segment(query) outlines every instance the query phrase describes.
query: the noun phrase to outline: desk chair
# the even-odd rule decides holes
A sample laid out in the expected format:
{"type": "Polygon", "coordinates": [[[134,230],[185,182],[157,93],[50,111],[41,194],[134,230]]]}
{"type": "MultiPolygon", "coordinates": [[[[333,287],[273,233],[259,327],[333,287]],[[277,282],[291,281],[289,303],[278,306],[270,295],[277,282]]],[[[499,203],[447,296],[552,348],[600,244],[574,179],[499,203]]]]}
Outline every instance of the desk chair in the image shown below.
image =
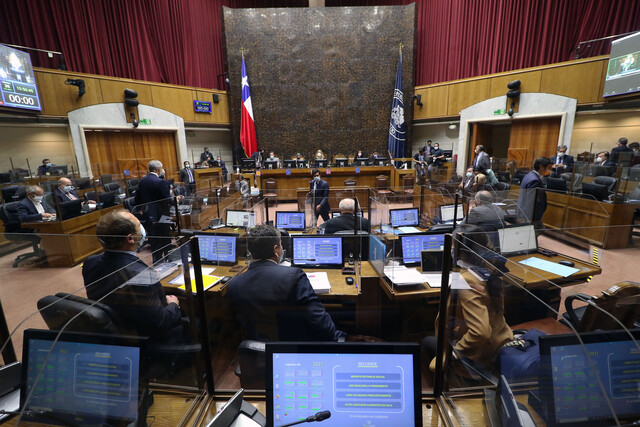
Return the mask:
{"type": "Polygon", "coordinates": [[[389,188],[389,179],[386,175],[380,175],[376,177],[376,193],[384,197],[393,193],[389,188]]]}
{"type": "Polygon", "coordinates": [[[113,176],[110,174],[102,174],[104,175],[100,175],[100,180],[103,186],[106,184],[113,183],[113,176]]]}
{"type": "Polygon", "coordinates": [[[36,235],[30,230],[21,228],[21,223],[17,207],[19,202],[11,202],[0,205],[0,218],[4,225],[4,233],[7,240],[18,242],[30,242],[33,248],[33,252],[22,254],[16,257],[12,266],[15,269],[21,262],[27,259],[35,257],[40,258],[44,257],[44,253],[39,247],[40,237],[36,235]]]}
{"type": "Polygon", "coordinates": [[[568,172],[564,172],[559,176],[566,181],[567,181],[567,185],[572,193],[580,190],[582,185],[583,177],[583,175],[579,173],[575,173],[573,174],[573,178],[574,180],[572,185],[570,185],[569,181],[571,181],[572,173],[568,172]]]}
{"type": "Polygon", "coordinates": [[[565,300],[566,313],[562,317],[561,322],[567,325],[572,325],[579,332],[585,332],[597,330],[615,330],[622,329],[619,323],[612,319],[613,317],[623,324],[625,328],[632,328],[640,316],[640,283],[627,281],[619,283],[602,292],[603,296],[597,297],[579,293],[568,296],[565,300]],[[576,299],[588,303],[585,307],[574,308],[573,303],[576,299]]]}
{"type": "Polygon", "coordinates": [[[44,196],[44,200],[48,205],[54,209],[56,208],[56,197],[54,192],[47,192],[44,196]]]}
{"type": "Polygon", "coordinates": [[[12,186],[3,187],[1,191],[2,199],[5,203],[9,203],[13,201],[19,201],[26,197],[26,186],[21,186],[16,185],[12,186]]]}
{"type": "Polygon", "coordinates": [[[91,178],[77,178],[73,180],[73,183],[77,190],[78,189],[84,189],[91,188],[92,185],[91,178]]]}
{"type": "MultiPolygon", "coordinates": [[[[127,326],[119,315],[108,305],[68,293],[58,293],[54,295],[46,296],[37,301],[37,306],[44,321],[51,330],[59,330],[75,317],[66,327],[65,330],[75,332],[112,334],[137,336],[136,331],[127,326]]],[[[151,376],[174,379],[179,370],[193,366],[192,362],[196,354],[201,351],[201,344],[169,344],[151,342],[148,348],[149,352],[151,376]]]]}
{"type": "Polygon", "coordinates": [[[265,190],[264,194],[263,194],[265,198],[267,203],[267,207],[269,206],[271,201],[275,202],[274,206],[278,206],[277,183],[275,179],[270,178],[265,181],[265,190]]]}
{"type": "Polygon", "coordinates": [[[609,193],[614,193],[618,181],[615,177],[605,176],[596,176],[594,180],[594,183],[602,185],[606,185],[608,188],[609,193]]]}
{"type": "Polygon", "coordinates": [[[238,364],[235,370],[235,375],[239,377],[241,383],[241,387],[245,389],[260,390],[265,390],[266,383],[265,382],[266,364],[265,351],[266,343],[261,341],[249,340],[243,340],[238,347],[238,364]]]}
{"type": "Polygon", "coordinates": [[[128,194],[130,197],[134,196],[136,191],[138,187],[139,181],[138,179],[127,179],[126,182],[127,190],[128,194]]]}
{"type": "Polygon", "coordinates": [[[409,202],[413,200],[414,192],[415,175],[405,175],[402,177],[403,189],[403,193],[406,198],[409,202]]]}
{"type": "Polygon", "coordinates": [[[108,192],[117,191],[119,195],[120,194],[123,193],[119,184],[120,183],[115,182],[111,182],[109,183],[103,184],[103,186],[106,192],[108,192]]]}
{"type": "Polygon", "coordinates": [[[0,184],[9,183],[11,182],[11,172],[6,172],[8,173],[0,173],[0,184]]]}

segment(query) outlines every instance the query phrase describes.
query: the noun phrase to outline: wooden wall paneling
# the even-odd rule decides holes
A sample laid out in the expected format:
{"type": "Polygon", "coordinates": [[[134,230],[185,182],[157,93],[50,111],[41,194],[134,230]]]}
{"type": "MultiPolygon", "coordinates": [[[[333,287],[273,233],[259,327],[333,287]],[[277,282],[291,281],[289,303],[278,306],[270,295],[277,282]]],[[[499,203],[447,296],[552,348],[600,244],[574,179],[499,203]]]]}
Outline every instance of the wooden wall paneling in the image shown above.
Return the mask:
{"type": "Polygon", "coordinates": [[[493,98],[499,96],[505,96],[508,90],[507,85],[510,81],[521,80],[521,92],[532,93],[540,92],[540,84],[542,76],[542,71],[539,70],[535,71],[496,76],[491,78],[489,98],[493,98]]]}
{"type": "Polygon", "coordinates": [[[133,132],[115,132],[85,131],[85,136],[91,170],[94,175],[98,175],[98,163],[100,167],[101,174],[114,174],[118,175],[122,174],[119,164],[119,159],[135,158],[136,154],[133,142],[133,132]]]}
{"type": "Polygon", "coordinates": [[[542,71],[542,77],[540,87],[540,92],[565,96],[577,99],[578,104],[585,104],[603,102],[601,86],[605,77],[603,64],[606,64],[606,59],[599,60],[575,64],[567,63],[566,65],[549,68],[542,71]]]}
{"type": "Polygon", "coordinates": [[[44,73],[36,72],[35,75],[41,100],[42,114],[56,116],[67,116],[68,112],[73,110],[91,105],[103,103],[99,79],[89,77],[82,75],[51,73],[44,73]],[[75,86],[64,84],[68,78],[73,79],[82,78],[85,82],[85,93],[82,97],[78,97],[79,88],[75,86]]]}
{"type": "Polygon", "coordinates": [[[149,84],[145,84],[131,80],[107,80],[105,79],[100,81],[102,90],[103,102],[106,103],[118,103],[120,102],[124,103],[125,96],[124,95],[124,89],[130,89],[135,90],[138,94],[137,100],[144,105],[152,105],[153,100],[151,93],[151,87],[149,84]]]}
{"type": "Polygon", "coordinates": [[[453,116],[458,116],[461,110],[479,102],[488,99],[491,81],[488,77],[480,79],[464,82],[457,83],[450,85],[449,94],[448,115],[453,116]]]}
{"type": "MultiPolygon", "coordinates": [[[[152,105],[159,108],[169,111],[181,117],[186,121],[193,122],[195,121],[193,103],[195,95],[195,91],[187,88],[169,87],[155,85],[151,86],[152,98],[152,105]]],[[[161,124],[151,123],[154,125],[163,125],[161,124]]]]}
{"type": "Polygon", "coordinates": [[[225,92],[217,91],[209,91],[197,90],[195,92],[196,100],[211,102],[212,106],[212,114],[194,113],[195,121],[198,122],[203,122],[219,124],[229,124],[229,112],[228,97],[225,92]],[[213,102],[213,95],[218,94],[219,101],[217,104],[213,102]]]}
{"type": "Polygon", "coordinates": [[[416,88],[415,94],[422,94],[421,101],[423,104],[422,108],[414,104],[414,120],[425,119],[431,117],[443,117],[448,115],[449,89],[449,85],[443,85],[432,87],[416,88]]]}
{"type": "Polygon", "coordinates": [[[472,123],[472,142],[469,147],[468,158],[472,162],[475,157],[475,153],[474,153],[476,145],[483,145],[487,153],[492,154],[491,136],[492,132],[493,124],[489,123],[472,123]]]}
{"type": "Polygon", "coordinates": [[[543,156],[549,157],[555,153],[558,141],[561,120],[560,116],[550,118],[512,120],[511,129],[507,161],[516,160],[518,167],[523,167],[528,168],[532,167],[535,158],[543,156]]]}
{"type": "Polygon", "coordinates": [[[182,164],[178,161],[175,143],[175,132],[134,132],[133,137],[136,155],[137,159],[147,158],[159,160],[161,161],[166,172],[167,178],[171,178],[178,179],[179,165],[182,164]]]}

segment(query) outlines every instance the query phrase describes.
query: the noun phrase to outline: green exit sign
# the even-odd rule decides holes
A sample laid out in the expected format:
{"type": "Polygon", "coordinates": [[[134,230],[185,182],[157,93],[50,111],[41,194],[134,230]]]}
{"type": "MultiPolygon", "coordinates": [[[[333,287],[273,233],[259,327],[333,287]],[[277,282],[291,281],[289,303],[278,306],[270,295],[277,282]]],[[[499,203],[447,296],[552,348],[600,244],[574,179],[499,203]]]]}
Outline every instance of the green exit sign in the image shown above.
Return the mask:
{"type": "Polygon", "coordinates": [[[498,110],[494,110],[493,114],[496,115],[502,115],[506,113],[505,109],[496,109],[498,110]]]}
{"type": "Polygon", "coordinates": [[[147,125],[151,125],[151,120],[149,119],[140,119],[139,122],[141,124],[147,125]]]}

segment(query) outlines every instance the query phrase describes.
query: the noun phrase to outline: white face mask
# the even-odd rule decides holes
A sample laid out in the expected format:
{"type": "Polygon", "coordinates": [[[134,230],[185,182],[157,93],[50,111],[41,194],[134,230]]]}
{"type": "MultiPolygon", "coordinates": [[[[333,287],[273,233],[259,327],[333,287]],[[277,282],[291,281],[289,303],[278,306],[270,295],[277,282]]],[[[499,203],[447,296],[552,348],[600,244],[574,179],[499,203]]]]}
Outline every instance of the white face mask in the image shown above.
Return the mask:
{"type": "Polygon", "coordinates": [[[597,163],[601,163],[603,161],[602,157],[597,157],[596,161],[597,163]]]}
{"type": "Polygon", "coordinates": [[[563,152],[558,152],[557,155],[558,157],[562,157],[566,154],[563,152]]]}
{"type": "Polygon", "coordinates": [[[43,196],[33,196],[32,200],[33,200],[34,203],[39,204],[42,202],[43,198],[43,196]]]}
{"type": "Polygon", "coordinates": [[[485,172],[490,174],[491,172],[492,174],[492,170],[490,169],[486,169],[485,172]]]}
{"type": "Polygon", "coordinates": [[[274,155],[270,155],[270,159],[273,160],[274,159],[274,155]]]}
{"type": "Polygon", "coordinates": [[[74,188],[73,186],[64,186],[63,189],[63,191],[67,193],[71,192],[74,188]]]}

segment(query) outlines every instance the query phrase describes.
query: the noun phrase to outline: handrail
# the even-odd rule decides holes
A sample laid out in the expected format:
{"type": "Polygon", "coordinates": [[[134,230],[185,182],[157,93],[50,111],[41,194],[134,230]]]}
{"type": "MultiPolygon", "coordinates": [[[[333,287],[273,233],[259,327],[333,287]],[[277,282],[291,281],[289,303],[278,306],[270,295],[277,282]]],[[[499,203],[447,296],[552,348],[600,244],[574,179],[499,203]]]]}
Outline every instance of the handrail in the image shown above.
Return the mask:
{"type": "Polygon", "coordinates": [[[622,37],[636,33],[636,31],[620,34],[609,36],[593,39],[579,42],[576,46],[574,50],[574,59],[580,59],[580,50],[585,44],[589,44],[585,47],[589,47],[592,42],[604,41],[609,39],[613,39],[622,37]]]}

